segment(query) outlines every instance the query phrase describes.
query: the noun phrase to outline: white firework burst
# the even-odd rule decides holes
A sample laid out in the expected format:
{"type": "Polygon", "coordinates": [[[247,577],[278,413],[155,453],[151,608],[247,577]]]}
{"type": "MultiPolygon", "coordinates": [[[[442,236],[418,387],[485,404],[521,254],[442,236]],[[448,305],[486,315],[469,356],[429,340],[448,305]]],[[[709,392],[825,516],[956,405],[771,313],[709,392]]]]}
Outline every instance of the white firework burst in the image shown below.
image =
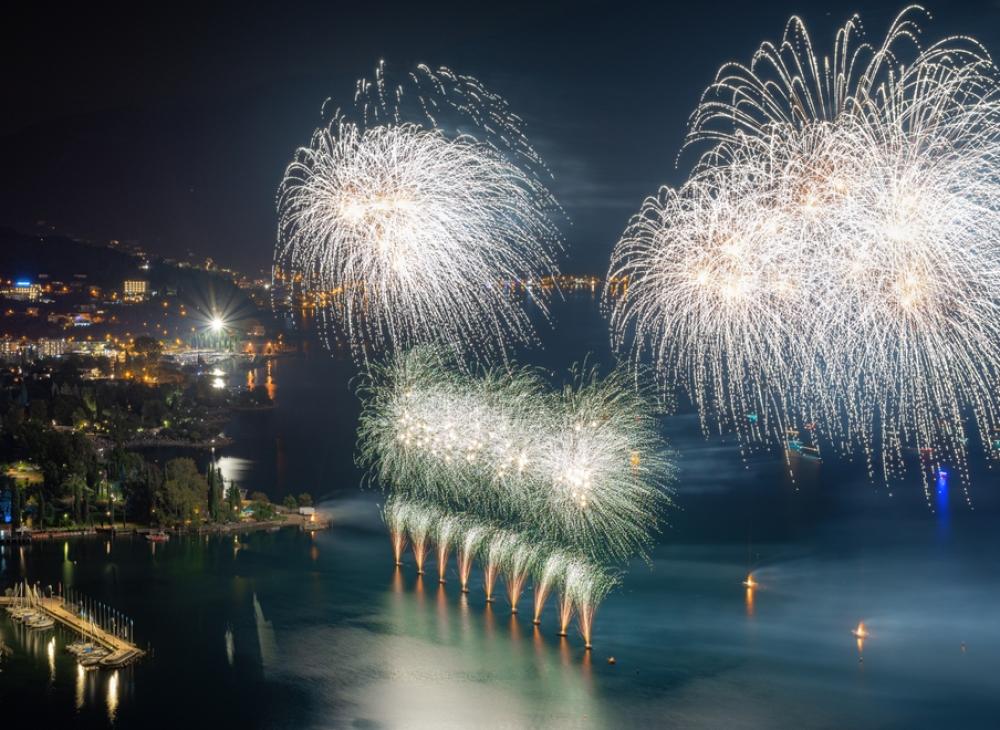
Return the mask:
{"type": "Polygon", "coordinates": [[[505,102],[471,78],[421,66],[394,89],[389,87],[380,65],[374,82],[359,81],[353,116],[337,112],[330,123],[316,130],[309,146],[300,149],[286,171],[278,196],[279,238],[275,256],[276,276],[323,295],[360,358],[373,349],[401,349],[416,343],[442,343],[458,353],[484,356],[504,353],[511,344],[531,341],[533,329],[522,299],[511,289],[519,282],[554,274],[561,242],[556,223],[561,211],[544,184],[544,168],[525,138],[520,119],[510,113],[505,102]]]}
{"type": "Polygon", "coordinates": [[[1000,92],[997,70],[984,50],[968,38],[948,38],[921,50],[912,6],[897,17],[881,46],[862,43],[857,17],[839,31],[832,58],[818,58],[802,22],[793,17],[780,44],[763,44],[750,65],[726,64],[693,116],[689,144],[710,144],[686,185],[648,200],[617,245],[610,272],[629,279],[628,294],[614,306],[613,327],[619,347],[631,340],[636,356],[648,348],[665,383],[683,383],[705,416],[736,428],[747,442],[785,437],[787,429],[810,423],[835,447],[847,453],[860,444],[871,470],[889,481],[905,472],[905,452],[912,448],[934,467],[950,461],[967,481],[967,435],[970,423],[991,449],[1000,410],[1000,92]]]}

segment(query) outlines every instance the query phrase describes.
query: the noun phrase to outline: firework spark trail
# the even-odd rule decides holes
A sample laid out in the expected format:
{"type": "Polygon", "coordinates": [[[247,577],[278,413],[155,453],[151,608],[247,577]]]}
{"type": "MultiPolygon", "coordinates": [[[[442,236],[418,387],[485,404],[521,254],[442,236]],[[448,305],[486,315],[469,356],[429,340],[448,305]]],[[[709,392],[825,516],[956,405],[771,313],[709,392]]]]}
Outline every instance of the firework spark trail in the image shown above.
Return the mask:
{"type": "Polygon", "coordinates": [[[549,594],[553,588],[559,584],[564,575],[569,558],[562,552],[557,550],[549,553],[545,559],[539,563],[534,584],[534,608],[533,623],[537,625],[541,623],[541,615],[549,594]]]}
{"type": "Polygon", "coordinates": [[[521,120],[510,112],[503,99],[483,88],[475,79],[421,66],[392,89],[380,64],[374,81],[359,81],[352,114],[336,112],[329,124],[316,130],[309,146],[299,149],[287,169],[278,194],[279,227],[275,261],[276,277],[298,281],[306,290],[338,294],[335,311],[357,357],[366,360],[369,349],[401,349],[420,342],[442,343],[458,353],[488,357],[532,339],[532,326],[522,306],[504,284],[556,273],[555,258],[562,246],[556,223],[563,215],[542,180],[549,175],[525,137],[521,120]],[[461,127],[466,133],[452,134],[449,129],[461,127]]]}
{"type": "Polygon", "coordinates": [[[572,574],[572,580],[567,581],[566,590],[573,601],[575,607],[579,629],[584,639],[586,648],[591,648],[593,623],[597,608],[600,603],[617,583],[617,578],[606,573],[592,566],[583,565],[572,574]]]}
{"type": "Polygon", "coordinates": [[[527,581],[542,552],[541,548],[522,538],[518,537],[516,543],[509,548],[502,564],[502,571],[505,582],[508,600],[511,606],[511,613],[518,613],[518,603],[527,581]]]}
{"type": "Polygon", "coordinates": [[[390,496],[382,512],[383,518],[389,530],[392,543],[395,564],[398,566],[402,565],[402,558],[406,544],[406,502],[390,496]]]}
{"type": "MultiPolygon", "coordinates": [[[[1000,423],[1000,91],[997,71],[987,53],[970,38],[947,38],[921,50],[914,16],[922,11],[914,6],[901,13],[880,45],[863,44],[859,21],[853,17],[838,34],[832,59],[819,58],[801,20],[793,17],[780,44],[763,44],[750,65],[726,64],[693,116],[688,145],[709,144],[686,185],[647,200],[616,246],[610,276],[629,278],[628,295],[616,302],[612,317],[615,344],[639,357],[649,351],[665,387],[682,386],[699,408],[704,423],[737,430],[745,446],[783,438],[788,428],[814,422],[818,435],[843,453],[861,448],[871,473],[889,481],[905,474],[904,452],[914,447],[938,466],[949,461],[968,484],[966,435],[976,430],[990,451],[1000,423]]],[[[925,491],[933,470],[923,469],[925,491]]]]}
{"type": "Polygon", "coordinates": [[[441,516],[436,508],[420,505],[412,505],[405,518],[409,538],[414,556],[418,575],[424,575],[424,563],[430,548],[430,540],[434,526],[441,516]]]}
{"type": "Polygon", "coordinates": [[[516,536],[505,530],[497,530],[485,545],[483,552],[484,565],[483,569],[484,579],[484,589],[487,603],[492,603],[494,599],[494,587],[502,565],[508,553],[516,544],[516,536]]]}
{"type": "Polygon", "coordinates": [[[438,519],[433,531],[433,536],[437,551],[437,559],[439,574],[439,583],[446,583],[447,562],[449,553],[460,534],[461,524],[461,519],[455,515],[444,514],[438,519]]]}
{"type": "Polygon", "coordinates": [[[469,523],[463,525],[463,533],[460,544],[458,557],[459,571],[462,593],[469,593],[468,581],[475,558],[479,552],[483,542],[489,539],[491,530],[485,526],[469,523]]]}

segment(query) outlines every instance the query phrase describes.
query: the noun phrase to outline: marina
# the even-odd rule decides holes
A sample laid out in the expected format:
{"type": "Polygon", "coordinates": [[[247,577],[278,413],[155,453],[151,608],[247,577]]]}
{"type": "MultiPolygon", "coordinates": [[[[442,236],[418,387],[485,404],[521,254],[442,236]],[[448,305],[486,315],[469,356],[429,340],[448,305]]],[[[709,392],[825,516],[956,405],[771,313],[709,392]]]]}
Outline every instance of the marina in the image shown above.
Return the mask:
{"type": "Polygon", "coordinates": [[[143,657],[145,652],[124,637],[102,627],[91,618],[80,615],[81,611],[70,604],[61,596],[44,596],[35,588],[26,583],[19,584],[11,596],[0,596],[0,606],[4,607],[13,620],[21,622],[29,628],[42,631],[52,629],[57,622],[78,634],[81,639],[68,646],[69,651],[78,656],[80,664],[85,668],[121,668],[143,657]]]}

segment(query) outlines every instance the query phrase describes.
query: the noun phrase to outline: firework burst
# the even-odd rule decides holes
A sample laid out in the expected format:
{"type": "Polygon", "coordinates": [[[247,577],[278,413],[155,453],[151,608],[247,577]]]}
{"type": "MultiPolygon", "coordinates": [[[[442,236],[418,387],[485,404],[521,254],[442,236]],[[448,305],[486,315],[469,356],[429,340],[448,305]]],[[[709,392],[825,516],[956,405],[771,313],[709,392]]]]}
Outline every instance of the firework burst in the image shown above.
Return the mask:
{"type": "Polygon", "coordinates": [[[359,460],[372,478],[393,492],[393,509],[386,509],[386,521],[393,535],[408,538],[421,570],[430,534],[436,542],[440,575],[443,580],[449,549],[455,547],[462,592],[467,592],[473,561],[481,559],[487,603],[495,600],[496,579],[501,575],[514,614],[531,577],[535,581],[534,620],[538,623],[548,594],[559,589],[561,628],[564,634],[575,610],[588,638],[595,609],[604,595],[597,587],[632,557],[645,554],[668,499],[665,486],[673,471],[653,414],[635,380],[619,370],[602,379],[593,368],[579,367],[561,390],[549,389],[537,372],[519,368],[467,370],[451,365],[439,351],[418,347],[368,371],[359,391],[364,403],[359,430],[359,460]]]}
{"type": "Polygon", "coordinates": [[[724,65],[693,116],[689,144],[709,144],[686,185],[647,200],[617,245],[610,274],[629,279],[628,295],[617,302],[612,315],[615,343],[639,356],[648,350],[665,385],[685,387],[707,422],[739,431],[745,446],[784,438],[787,430],[811,423],[820,438],[844,453],[861,448],[871,471],[888,481],[905,473],[905,453],[912,448],[930,467],[951,462],[967,481],[967,436],[971,425],[989,444],[998,427],[1000,408],[1000,103],[997,71],[984,50],[968,38],[949,38],[921,49],[915,7],[897,17],[881,45],[866,44],[856,17],[838,33],[832,57],[819,58],[801,20],[793,17],[780,44],[763,44],[750,65],[724,65]]]}
{"type": "Polygon", "coordinates": [[[411,499],[422,500],[517,528],[597,561],[621,562],[646,551],[667,499],[664,488],[673,470],[648,403],[622,371],[601,379],[593,368],[579,368],[563,391],[548,391],[534,370],[486,370],[474,375],[442,366],[439,353],[416,349],[372,370],[371,378],[361,391],[366,403],[359,428],[361,461],[382,484],[411,499]]]}
{"type": "Polygon", "coordinates": [[[276,276],[332,298],[333,311],[357,356],[364,359],[371,348],[399,349],[420,341],[444,344],[456,352],[477,355],[504,353],[510,344],[529,341],[533,330],[521,303],[507,287],[511,283],[552,274],[561,242],[555,222],[562,214],[542,181],[548,175],[523,134],[523,122],[509,111],[506,102],[469,77],[421,66],[397,84],[388,84],[381,64],[373,81],[359,81],[352,114],[336,112],[328,124],[315,131],[309,146],[300,149],[287,169],[278,194],[279,226],[275,263],[276,276]]]}

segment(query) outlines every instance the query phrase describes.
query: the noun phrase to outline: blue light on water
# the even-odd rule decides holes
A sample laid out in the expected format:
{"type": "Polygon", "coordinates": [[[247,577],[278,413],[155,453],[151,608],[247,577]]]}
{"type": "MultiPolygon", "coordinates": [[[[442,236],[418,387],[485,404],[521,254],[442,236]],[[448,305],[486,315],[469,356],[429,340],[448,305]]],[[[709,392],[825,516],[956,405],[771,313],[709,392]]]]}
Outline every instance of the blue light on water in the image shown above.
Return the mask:
{"type": "Polygon", "coordinates": [[[936,482],[936,511],[938,515],[939,526],[946,531],[949,520],[949,495],[948,486],[949,472],[943,468],[938,470],[936,482]]]}
{"type": "Polygon", "coordinates": [[[32,284],[30,280],[18,280],[15,282],[15,286],[20,287],[28,287],[32,284]]]}

